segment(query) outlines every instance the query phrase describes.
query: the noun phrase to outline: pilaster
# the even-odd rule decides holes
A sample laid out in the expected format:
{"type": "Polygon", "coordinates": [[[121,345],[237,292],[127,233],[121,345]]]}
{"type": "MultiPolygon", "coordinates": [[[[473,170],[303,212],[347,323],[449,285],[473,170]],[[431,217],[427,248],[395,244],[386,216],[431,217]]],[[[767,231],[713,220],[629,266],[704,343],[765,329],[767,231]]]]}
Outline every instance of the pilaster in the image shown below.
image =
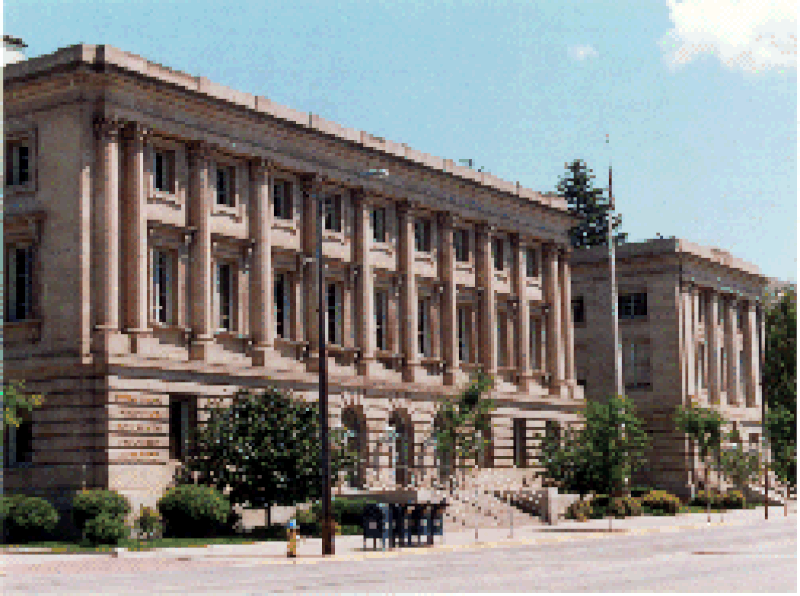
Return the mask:
{"type": "Polygon", "coordinates": [[[706,323],[706,333],[708,344],[709,400],[710,404],[720,404],[720,399],[721,377],[720,356],[719,327],[718,323],[719,311],[719,296],[715,291],[711,291],[708,296],[708,315],[706,323]]]}
{"type": "Polygon", "coordinates": [[[562,395],[564,383],[564,346],[562,332],[562,299],[559,280],[559,261],[558,248],[552,244],[545,246],[545,299],[549,307],[547,314],[547,364],[550,377],[550,394],[562,395]]]}
{"type": "Polygon", "coordinates": [[[484,373],[494,377],[497,373],[497,348],[496,301],[494,287],[494,275],[491,251],[491,230],[489,225],[483,224],[476,227],[476,284],[479,295],[479,342],[479,362],[482,366],[484,373]]]}
{"type": "Polygon", "coordinates": [[[574,325],[572,311],[571,276],[569,249],[564,248],[559,251],[559,258],[560,286],[562,301],[561,323],[564,345],[564,383],[570,387],[570,394],[572,395],[576,386],[576,377],[574,351],[574,325]]]}
{"type": "Polygon", "coordinates": [[[352,191],[352,200],[354,208],[354,227],[353,260],[357,265],[359,273],[356,279],[356,301],[357,305],[356,326],[356,341],[361,350],[361,355],[357,367],[359,375],[368,377],[374,373],[378,364],[376,358],[376,340],[374,302],[374,281],[372,267],[370,259],[371,238],[370,229],[370,211],[371,207],[367,200],[363,188],[352,191]]]}
{"type": "Polygon", "coordinates": [[[402,321],[402,347],[405,358],[403,368],[403,381],[408,382],[414,382],[419,378],[421,371],[421,364],[419,360],[419,348],[417,338],[418,307],[417,302],[417,286],[414,271],[414,218],[409,204],[402,203],[397,206],[399,225],[399,265],[401,285],[400,290],[402,321]]]}
{"type": "Polygon", "coordinates": [[[525,270],[526,249],[517,235],[513,241],[514,253],[514,289],[517,299],[517,308],[514,322],[517,359],[516,365],[519,390],[524,393],[530,391],[533,378],[531,371],[531,356],[530,352],[531,340],[531,335],[534,331],[530,324],[531,320],[530,304],[526,297],[527,289],[525,270]]]}
{"type": "Polygon", "coordinates": [[[250,355],[254,366],[266,366],[270,353],[274,347],[275,325],[273,314],[273,285],[271,235],[272,221],[272,184],[269,161],[254,158],[250,164],[250,194],[251,198],[250,213],[250,239],[253,247],[252,264],[250,274],[250,325],[253,343],[250,355]]]}
{"type": "Polygon", "coordinates": [[[189,221],[196,230],[190,250],[190,296],[191,300],[190,321],[192,336],[189,352],[190,360],[208,360],[210,347],[214,341],[213,332],[211,252],[211,237],[210,220],[212,201],[209,185],[209,175],[210,148],[206,143],[196,142],[189,146],[190,175],[189,190],[189,221]]]}
{"type": "Polygon", "coordinates": [[[441,330],[439,337],[441,341],[441,354],[444,364],[444,372],[443,379],[445,385],[454,385],[456,381],[456,373],[458,366],[457,291],[455,280],[455,257],[453,237],[453,216],[448,213],[439,213],[439,225],[441,244],[439,254],[439,277],[442,282],[442,292],[440,298],[441,315],[439,319],[441,330]]]}
{"type": "Polygon", "coordinates": [[[737,330],[736,303],[734,297],[729,297],[725,302],[725,309],[724,344],[727,357],[726,370],[727,380],[726,392],[728,405],[738,406],[740,402],[739,394],[738,373],[739,352],[737,330]]]}
{"type": "Polygon", "coordinates": [[[131,352],[138,353],[146,351],[147,339],[151,333],[148,320],[148,241],[146,207],[146,194],[144,154],[145,144],[149,131],[139,123],[131,123],[125,131],[126,137],[124,162],[125,198],[123,216],[126,224],[123,231],[124,253],[124,280],[126,299],[126,305],[124,322],[125,332],[131,337],[131,352]]]}

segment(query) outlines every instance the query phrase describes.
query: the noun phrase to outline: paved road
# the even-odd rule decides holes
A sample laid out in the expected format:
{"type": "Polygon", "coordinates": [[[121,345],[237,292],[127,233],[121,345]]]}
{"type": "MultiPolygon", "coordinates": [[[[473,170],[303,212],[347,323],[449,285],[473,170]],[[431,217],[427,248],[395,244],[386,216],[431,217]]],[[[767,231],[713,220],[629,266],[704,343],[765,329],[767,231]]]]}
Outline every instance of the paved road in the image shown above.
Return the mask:
{"type": "Polygon", "coordinates": [[[312,592],[786,592],[797,592],[797,516],[792,517],[750,521],[736,525],[717,525],[667,532],[597,534],[574,531],[576,526],[555,528],[536,543],[482,547],[459,545],[432,551],[423,549],[388,553],[362,554],[350,553],[340,560],[298,559],[294,565],[282,560],[248,556],[190,557],[186,560],[164,556],[109,558],[104,556],[64,557],[46,562],[37,557],[37,564],[21,564],[18,557],[8,566],[4,594],[256,594],[312,592]]]}

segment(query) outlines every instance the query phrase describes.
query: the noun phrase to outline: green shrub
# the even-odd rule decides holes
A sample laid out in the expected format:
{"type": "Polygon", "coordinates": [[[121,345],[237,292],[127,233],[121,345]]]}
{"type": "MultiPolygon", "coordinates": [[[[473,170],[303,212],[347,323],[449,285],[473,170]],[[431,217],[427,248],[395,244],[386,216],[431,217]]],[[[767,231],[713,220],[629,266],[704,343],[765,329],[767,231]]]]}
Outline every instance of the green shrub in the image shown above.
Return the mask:
{"type": "Polygon", "coordinates": [[[72,504],[73,508],[72,513],[74,524],[82,536],[88,522],[103,514],[113,517],[117,517],[123,520],[131,512],[131,506],[127,498],[115,491],[100,489],[89,489],[80,491],[73,499],[72,504]]]}
{"type": "Polygon", "coordinates": [[[27,497],[20,495],[4,495],[0,497],[0,523],[2,523],[2,528],[3,536],[5,537],[7,530],[7,522],[13,508],[17,502],[27,497]]]}
{"type": "Polygon", "coordinates": [[[746,505],[745,497],[741,491],[737,490],[729,490],[722,499],[723,506],[728,509],[744,509],[746,505]]]}
{"type": "Polygon", "coordinates": [[[678,497],[662,490],[653,490],[641,498],[641,505],[646,508],[660,514],[675,515],[681,511],[681,502],[678,497]]]}
{"type": "Polygon", "coordinates": [[[84,526],[83,531],[83,539],[93,545],[115,545],[130,535],[130,530],[126,524],[123,516],[115,515],[106,512],[102,512],[97,516],[87,521],[84,526]]]}
{"type": "Polygon", "coordinates": [[[6,534],[6,540],[11,543],[22,543],[34,541],[39,541],[49,538],[59,521],[59,515],[55,508],[47,501],[38,497],[12,497],[3,505],[6,510],[5,528],[6,534]]]}
{"type": "Polygon", "coordinates": [[[141,507],[139,516],[136,521],[135,527],[142,536],[146,538],[151,538],[158,533],[161,527],[161,522],[157,511],[150,507],[145,507],[141,507]]]}
{"type": "Polygon", "coordinates": [[[231,520],[231,506],[227,498],[213,487],[194,485],[182,485],[168,489],[158,502],[158,510],[165,524],[165,536],[172,537],[198,538],[215,536],[224,531],[231,520]]]}
{"type": "Polygon", "coordinates": [[[640,486],[638,487],[634,487],[630,489],[630,493],[632,497],[636,498],[640,498],[651,492],[653,489],[649,487],[640,486]]]}
{"type": "Polygon", "coordinates": [[[578,500],[570,505],[565,512],[565,519],[572,519],[580,521],[586,521],[593,515],[593,504],[588,500],[578,500]]]}
{"type": "Polygon", "coordinates": [[[699,491],[691,501],[690,505],[706,507],[710,505],[711,508],[720,508],[722,505],[723,497],[718,490],[712,489],[711,491],[707,490],[699,491]]]}
{"type": "Polygon", "coordinates": [[[616,497],[611,500],[606,511],[608,515],[612,515],[619,519],[627,517],[638,516],[642,514],[642,507],[639,499],[631,497],[616,497]]]}
{"type": "MultiPolygon", "coordinates": [[[[367,504],[373,504],[378,502],[372,499],[333,499],[331,503],[332,507],[332,515],[335,521],[342,525],[356,525],[361,526],[363,510],[367,504]]],[[[314,519],[320,519],[322,514],[322,506],[321,502],[315,502],[310,509],[314,519]]]]}

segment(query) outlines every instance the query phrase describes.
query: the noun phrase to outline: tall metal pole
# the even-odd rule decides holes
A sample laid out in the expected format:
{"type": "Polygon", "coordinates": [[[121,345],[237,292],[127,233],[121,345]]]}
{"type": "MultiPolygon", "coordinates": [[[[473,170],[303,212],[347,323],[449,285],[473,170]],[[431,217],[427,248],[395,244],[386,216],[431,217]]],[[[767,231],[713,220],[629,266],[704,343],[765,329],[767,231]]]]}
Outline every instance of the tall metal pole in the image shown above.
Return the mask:
{"type": "Polygon", "coordinates": [[[618,303],[616,273],[615,254],[615,248],[613,238],[614,211],[615,207],[612,186],[612,167],[609,163],[609,199],[608,220],[608,236],[610,280],[612,322],[612,329],[614,352],[614,369],[615,395],[623,396],[622,370],[618,320],[618,303]]]}
{"type": "Polygon", "coordinates": [[[322,251],[322,234],[324,201],[321,196],[317,194],[317,265],[319,312],[318,324],[319,350],[319,416],[321,451],[321,465],[323,489],[322,493],[322,555],[334,555],[334,536],[331,512],[331,487],[328,421],[328,396],[327,373],[326,338],[326,320],[324,274],[324,267],[322,251]]]}
{"type": "Polygon", "coordinates": [[[764,315],[763,308],[763,304],[759,304],[757,308],[758,315],[757,319],[759,344],[759,372],[761,392],[762,410],[762,436],[764,448],[763,456],[764,460],[764,510],[765,520],[769,518],[769,501],[768,497],[769,483],[768,477],[769,465],[769,442],[767,422],[767,405],[766,392],[764,386],[764,378],[763,321],[764,315]]]}

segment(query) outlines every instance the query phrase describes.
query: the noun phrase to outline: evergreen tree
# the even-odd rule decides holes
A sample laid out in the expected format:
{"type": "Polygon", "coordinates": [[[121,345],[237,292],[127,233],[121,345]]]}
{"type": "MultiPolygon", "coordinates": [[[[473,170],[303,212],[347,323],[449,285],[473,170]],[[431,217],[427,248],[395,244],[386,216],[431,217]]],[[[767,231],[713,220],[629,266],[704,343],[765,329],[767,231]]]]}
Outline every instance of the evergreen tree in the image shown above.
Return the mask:
{"type": "MultiPolygon", "coordinates": [[[[571,212],[580,217],[582,221],[570,230],[571,245],[575,248],[607,245],[609,198],[604,195],[604,188],[595,188],[592,181],[595,177],[584,161],[577,159],[564,166],[568,170],[560,180],[557,189],[559,195],[567,200],[571,212]]],[[[614,237],[616,245],[625,241],[628,234],[616,233],[614,237]]],[[[615,232],[621,224],[621,215],[614,217],[613,228],[615,232]]]]}

